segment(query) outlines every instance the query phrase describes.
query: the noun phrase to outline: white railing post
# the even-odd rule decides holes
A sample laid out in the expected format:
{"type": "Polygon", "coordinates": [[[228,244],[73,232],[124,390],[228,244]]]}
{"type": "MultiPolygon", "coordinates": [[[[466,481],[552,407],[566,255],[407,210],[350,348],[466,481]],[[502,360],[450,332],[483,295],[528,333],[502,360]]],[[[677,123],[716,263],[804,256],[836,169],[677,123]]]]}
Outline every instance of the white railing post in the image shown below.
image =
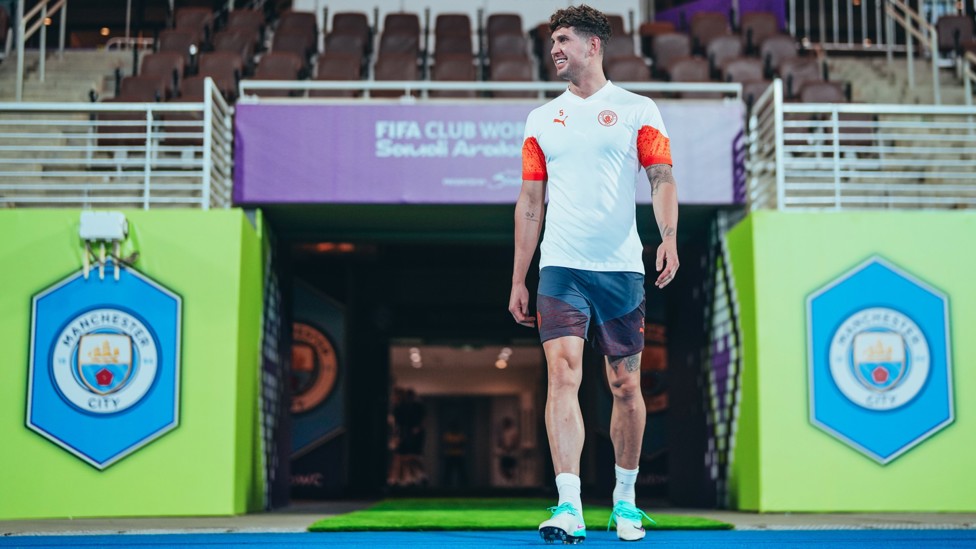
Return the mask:
{"type": "Polygon", "coordinates": [[[784,142],[783,84],[781,79],[777,78],[773,83],[774,88],[773,95],[773,113],[775,128],[775,166],[777,209],[781,211],[785,210],[785,201],[784,142]]]}
{"type": "Polygon", "coordinates": [[[906,56],[908,77],[910,90],[915,91],[914,56],[914,40],[912,31],[913,24],[910,17],[906,17],[906,56]]]}
{"type": "Polygon", "coordinates": [[[68,1],[64,0],[60,10],[59,31],[59,60],[62,60],[64,55],[64,49],[66,29],[66,25],[68,1]]]}
{"type": "Polygon", "coordinates": [[[17,65],[16,82],[15,99],[19,102],[23,100],[24,73],[24,36],[26,29],[26,25],[24,19],[24,0],[20,0],[16,2],[17,11],[16,18],[16,29],[15,40],[17,40],[17,65]]]}
{"type": "Polygon", "coordinates": [[[146,108],[146,123],[144,172],[143,209],[149,210],[151,194],[150,191],[151,182],[152,160],[152,134],[153,116],[151,108],[146,108]]]}
{"type": "Polygon", "coordinates": [[[203,149],[202,182],[202,209],[207,210],[210,208],[212,170],[213,154],[212,156],[213,138],[213,94],[217,93],[212,78],[207,77],[204,82],[203,130],[203,149]]]}
{"type": "Polygon", "coordinates": [[[46,42],[47,34],[46,30],[47,10],[47,0],[42,0],[41,8],[40,31],[39,73],[39,82],[45,82],[46,66],[46,42]]]}
{"type": "Polygon", "coordinates": [[[841,154],[839,132],[839,114],[835,103],[831,110],[831,125],[833,148],[834,195],[834,210],[841,210],[841,186],[840,163],[841,154]]]}
{"type": "Polygon", "coordinates": [[[930,56],[932,68],[934,103],[937,105],[941,105],[941,97],[939,75],[939,61],[938,38],[937,32],[934,27],[930,27],[930,56]]]}

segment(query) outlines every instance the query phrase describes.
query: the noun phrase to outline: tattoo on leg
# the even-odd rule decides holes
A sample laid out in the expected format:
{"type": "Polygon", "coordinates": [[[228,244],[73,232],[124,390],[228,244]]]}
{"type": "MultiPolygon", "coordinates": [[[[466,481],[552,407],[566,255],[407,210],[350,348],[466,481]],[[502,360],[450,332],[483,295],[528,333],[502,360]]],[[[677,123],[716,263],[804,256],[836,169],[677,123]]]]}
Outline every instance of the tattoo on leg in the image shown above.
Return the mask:
{"type": "Polygon", "coordinates": [[[623,363],[626,371],[630,373],[637,372],[640,368],[640,354],[623,357],[608,357],[608,362],[613,369],[615,373],[619,373],[618,367],[621,362],[623,363]]]}

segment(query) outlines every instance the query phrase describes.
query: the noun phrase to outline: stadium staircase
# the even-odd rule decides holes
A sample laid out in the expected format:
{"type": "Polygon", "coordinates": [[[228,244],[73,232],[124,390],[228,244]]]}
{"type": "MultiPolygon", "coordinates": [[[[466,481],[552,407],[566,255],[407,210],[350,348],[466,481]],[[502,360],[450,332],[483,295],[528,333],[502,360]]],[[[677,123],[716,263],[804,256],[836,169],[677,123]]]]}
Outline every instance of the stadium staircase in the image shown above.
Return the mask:
{"type": "MultiPolygon", "coordinates": [[[[890,65],[884,55],[873,56],[833,54],[827,58],[831,80],[850,82],[852,86],[852,101],[860,103],[917,105],[915,104],[934,104],[934,97],[931,74],[931,65],[929,59],[917,59],[915,63],[915,85],[913,89],[909,84],[909,76],[907,64],[903,56],[897,57],[890,65]]],[[[939,70],[941,99],[943,105],[964,105],[965,101],[963,84],[952,68],[943,68],[939,70]]]]}

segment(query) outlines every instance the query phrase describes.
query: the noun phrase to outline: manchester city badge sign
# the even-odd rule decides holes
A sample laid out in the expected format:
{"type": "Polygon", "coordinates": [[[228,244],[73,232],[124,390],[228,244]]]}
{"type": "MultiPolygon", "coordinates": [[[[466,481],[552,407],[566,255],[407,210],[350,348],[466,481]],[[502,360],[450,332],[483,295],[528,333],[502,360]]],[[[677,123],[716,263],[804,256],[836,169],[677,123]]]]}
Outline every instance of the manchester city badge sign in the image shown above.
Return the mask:
{"type": "Polygon", "coordinates": [[[947,298],[941,292],[880,258],[872,258],[813,293],[807,300],[809,361],[810,418],[813,424],[882,464],[888,463],[950,424],[954,419],[947,298]]]}
{"type": "Polygon", "coordinates": [[[32,306],[27,422],[28,427],[98,469],[104,469],[176,427],[179,420],[179,388],[181,297],[134,269],[109,262],[105,269],[110,276],[85,276],[81,270],[34,295],[32,306]]]}

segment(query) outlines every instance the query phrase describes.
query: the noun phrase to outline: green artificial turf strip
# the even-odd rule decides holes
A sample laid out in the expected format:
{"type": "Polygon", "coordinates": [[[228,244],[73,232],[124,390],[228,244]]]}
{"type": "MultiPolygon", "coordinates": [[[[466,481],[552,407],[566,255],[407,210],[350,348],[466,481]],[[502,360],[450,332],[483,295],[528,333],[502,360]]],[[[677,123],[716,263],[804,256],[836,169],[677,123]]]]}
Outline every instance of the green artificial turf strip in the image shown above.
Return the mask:
{"type": "MultiPolygon", "coordinates": [[[[384,500],[369,508],[320,520],[310,525],[309,530],[315,532],[342,531],[423,530],[429,531],[444,530],[533,530],[550,516],[546,510],[553,502],[543,499],[521,499],[421,498],[384,500]]],[[[732,525],[718,521],[698,517],[653,513],[647,513],[658,523],[654,526],[645,521],[645,528],[663,530],[731,529],[732,525]]],[[[604,506],[587,506],[584,510],[587,528],[595,530],[606,529],[612,508],[604,506]]]]}

